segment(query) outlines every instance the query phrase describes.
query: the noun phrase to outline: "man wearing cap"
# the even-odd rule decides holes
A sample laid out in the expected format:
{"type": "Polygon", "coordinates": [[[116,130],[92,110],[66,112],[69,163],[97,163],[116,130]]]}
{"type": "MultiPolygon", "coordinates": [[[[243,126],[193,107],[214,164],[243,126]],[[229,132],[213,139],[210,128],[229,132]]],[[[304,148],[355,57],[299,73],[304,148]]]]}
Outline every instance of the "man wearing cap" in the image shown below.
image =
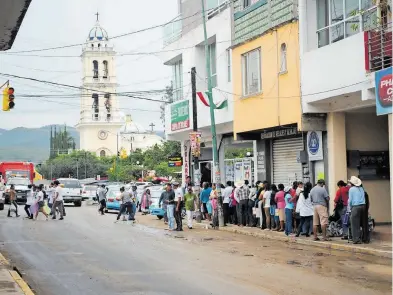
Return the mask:
{"type": "Polygon", "coordinates": [[[182,231],[182,218],[181,213],[183,206],[183,200],[184,198],[183,189],[180,187],[178,182],[174,182],[176,183],[173,183],[175,195],[175,210],[174,214],[176,222],[177,227],[176,230],[178,231],[182,231]]]}
{"type": "Polygon", "coordinates": [[[361,237],[360,226],[363,230],[363,240],[368,243],[368,223],[366,214],[366,203],[365,192],[362,186],[362,183],[360,179],[354,176],[353,175],[349,181],[350,185],[351,183],[351,187],[349,190],[349,199],[348,204],[350,208],[351,212],[351,227],[353,242],[355,244],[361,244],[361,237]]]}
{"type": "Polygon", "coordinates": [[[329,198],[328,193],[325,187],[324,188],[325,182],[323,179],[319,179],[317,184],[310,192],[310,197],[314,208],[313,225],[314,237],[314,241],[319,241],[319,238],[317,237],[318,229],[318,225],[321,225],[323,237],[324,242],[329,240],[326,235],[326,231],[328,223],[328,208],[329,198]]]}

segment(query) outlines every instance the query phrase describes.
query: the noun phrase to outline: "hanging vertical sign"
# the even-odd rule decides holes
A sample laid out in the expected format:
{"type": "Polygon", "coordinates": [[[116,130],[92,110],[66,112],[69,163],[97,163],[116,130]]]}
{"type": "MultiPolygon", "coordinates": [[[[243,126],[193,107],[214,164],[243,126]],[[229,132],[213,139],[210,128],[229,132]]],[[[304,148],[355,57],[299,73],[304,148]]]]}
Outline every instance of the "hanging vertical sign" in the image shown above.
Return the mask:
{"type": "Polygon", "coordinates": [[[201,153],[200,147],[201,137],[201,133],[199,132],[190,132],[189,137],[190,138],[191,150],[192,156],[196,157],[200,157],[201,153]]]}
{"type": "Polygon", "coordinates": [[[243,180],[248,180],[250,184],[251,182],[252,184],[252,168],[251,170],[252,163],[251,159],[244,159],[243,162],[243,180]]]}
{"type": "Polygon", "coordinates": [[[225,181],[229,181],[234,182],[234,161],[232,160],[225,160],[225,181]]]}
{"type": "Polygon", "coordinates": [[[183,153],[184,155],[184,180],[187,176],[191,175],[189,173],[189,146],[186,144],[185,143],[183,147],[184,151],[183,153]]]}
{"type": "Polygon", "coordinates": [[[377,115],[383,115],[392,113],[393,89],[392,67],[376,72],[375,75],[376,105],[377,115]]]}
{"type": "Polygon", "coordinates": [[[234,181],[237,182],[241,182],[243,179],[243,161],[241,160],[235,160],[234,165],[234,181]]]}

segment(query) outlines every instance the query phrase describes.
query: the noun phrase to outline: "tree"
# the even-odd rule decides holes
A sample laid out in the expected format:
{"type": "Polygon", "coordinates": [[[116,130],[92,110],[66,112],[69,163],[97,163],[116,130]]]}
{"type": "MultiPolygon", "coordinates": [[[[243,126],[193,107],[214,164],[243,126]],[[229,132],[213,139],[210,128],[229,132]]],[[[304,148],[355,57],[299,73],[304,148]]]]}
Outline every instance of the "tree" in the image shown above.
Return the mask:
{"type": "Polygon", "coordinates": [[[251,148],[229,148],[225,150],[225,158],[228,159],[244,158],[246,157],[248,152],[253,152],[253,149],[251,148]]]}
{"type": "Polygon", "coordinates": [[[163,99],[162,97],[163,102],[160,106],[160,117],[165,129],[165,109],[166,105],[173,102],[173,84],[172,81],[170,85],[166,87],[166,89],[163,99]]]}

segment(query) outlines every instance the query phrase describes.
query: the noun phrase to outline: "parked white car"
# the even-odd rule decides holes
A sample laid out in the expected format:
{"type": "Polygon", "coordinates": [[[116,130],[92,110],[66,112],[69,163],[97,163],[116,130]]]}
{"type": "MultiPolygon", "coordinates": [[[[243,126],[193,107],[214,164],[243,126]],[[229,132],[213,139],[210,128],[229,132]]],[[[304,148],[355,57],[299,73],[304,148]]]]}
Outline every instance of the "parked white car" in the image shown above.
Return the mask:
{"type": "Polygon", "coordinates": [[[80,207],[82,204],[82,187],[78,179],[68,178],[58,178],[60,179],[56,179],[59,181],[63,188],[63,199],[64,203],[74,203],[75,208],[76,207],[80,207]]]}

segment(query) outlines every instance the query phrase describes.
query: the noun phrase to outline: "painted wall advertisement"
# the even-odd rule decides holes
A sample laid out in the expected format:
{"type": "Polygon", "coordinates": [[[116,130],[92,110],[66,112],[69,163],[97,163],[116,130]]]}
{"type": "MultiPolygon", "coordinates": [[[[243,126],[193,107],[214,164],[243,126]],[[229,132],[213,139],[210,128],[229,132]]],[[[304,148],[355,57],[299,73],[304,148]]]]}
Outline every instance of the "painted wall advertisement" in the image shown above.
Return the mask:
{"type": "Polygon", "coordinates": [[[322,131],[311,131],[307,133],[307,149],[308,153],[309,161],[316,161],[323,160],[323,148],[322,135],[322,131]]]}
{"type": "Polygon", "coordinates": [[[253,171],[252,167],[253,163],[252,159],[236,159],[232,161],[228,160],[226,161],[226,165],[232,165],[233,172],[232,172],[230,167],[226,168],[226,181],[230,180],[235,182],[244,182],[244,180],[248,180],[251,184],[252,183],[253,175],[252,176],[253,171]],[[232,180],[227,177],[231,177],[233,176],[232,180]],[[228,176],[227,175],[227,170],[228,172],[228,176]],[[231,175],[229,171],[231,171],[231,175]]]}
{"type": "Polygon", "coordinates": [[[243,179],[243,162],[242,160],[238,161],[235,160],[234,165],[234,182],[241,182],[243,179]]]}
{"type": "Polygon", "coordinates": [[[190,101],[187,100],[176,103],[171,104],[171,131],[175,131],[189,128],[190,126],[189,111],[189,102],[190,101]]]}
{"type": "Polygon", "coordinates": [[[393,85],[392,71],[392,67],[385,69],[381,70],[375,73],[376,105],[376,109],[377,115],[382,115],[391,114],[392,112],[393,85]]]}
{"type": "Polygon", "coordinates": [[[232,160],[225,160],[225,181],[230,181],[234,182],[234,161],[232,160]]]}

